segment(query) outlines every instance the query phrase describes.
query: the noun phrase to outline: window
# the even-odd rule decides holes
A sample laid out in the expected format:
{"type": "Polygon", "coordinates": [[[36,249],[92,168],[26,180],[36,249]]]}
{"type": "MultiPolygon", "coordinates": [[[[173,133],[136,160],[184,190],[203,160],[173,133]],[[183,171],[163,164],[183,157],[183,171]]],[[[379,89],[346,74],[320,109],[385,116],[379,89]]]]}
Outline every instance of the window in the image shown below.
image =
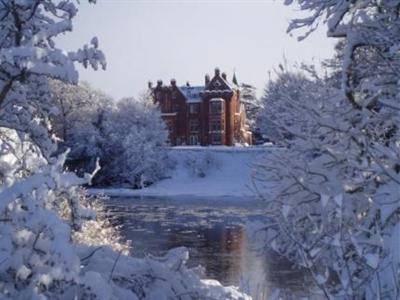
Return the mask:
{"type": "Polygon", "coordinates": [[[215,119],[217,120],[211,120],[210,125],[210,131],[223,131],[224,129],[224,122],[219,119],[215,119]]]}
{"type": "Polygon", "coordinates": [[[165,113],[169,113],[173,112],[171,110],[171,102],[169,98],[165,97],[163,102],[162,103],[162,112],[165,113]]]}
{"type": "Polygon", "coordinates": [[[174,130],[174,122],[171,120],[166,120],[165,123],[167,128],[170,133],[174,130]]]}
{"type": "Polygon", "coordinates": [[[172,140],[172,138],[174,130],[174,122],[171,120],[165,120],[165,124],[169,132],[167,139],[167,143],[170,144],[171,144],[172,140]]]}
{"type": "Polygon", "coordinates": [[[199,139],[198,135],[190,135],[189,138],[189,144],[192,145],[198,145],[199,143],[199,139]]]}
{"type": "Polygon", "coordinates": [[[172,112],[178,112],[179,110],[179,105],[177,103],[173,103],[172,108],[172,112]]]}
{"type": "Polygon", "coordinates": [[[222,137],[220,133],[214,133],[212,134],[211,135],[211,143],[215,145],[215,144],[217,145],[222,144],[221,140],[221,136],[222,137]]]}
{"type": "Polygon", "coordinates": [[[189,131],[192,132],[199,132],[199,120],[189,120],[189,131]]]}
{"type": "Polygon", "coordinates": [[[191,114],[195,114],[199,113],[200,108],[198,103],[193,103],[195,104],[191,103],[193,104],[189,104],[189,113],[191,114]]]}
{"type": "Polygon", "coordinates": [[[224,102],[222,101],[211,101],[210,104],[210,113],[213,114],[221,114],[223,111],[223,106],[224,102]]]}

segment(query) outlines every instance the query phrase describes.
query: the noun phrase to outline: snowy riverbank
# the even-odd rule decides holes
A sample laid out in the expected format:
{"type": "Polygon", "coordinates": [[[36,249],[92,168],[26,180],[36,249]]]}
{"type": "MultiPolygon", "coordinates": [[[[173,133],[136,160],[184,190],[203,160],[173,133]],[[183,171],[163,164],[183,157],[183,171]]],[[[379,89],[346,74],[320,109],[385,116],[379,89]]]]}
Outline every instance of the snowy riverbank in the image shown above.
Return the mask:
{"type": "Polygon", "coordinates": [[[137,190],[120,188],[96,189],[89,189],[92,194],[103,193],[109,196],[186,196],[209,197],[250,197],[254,196],[253,181],[253,169],[254,163],[259,162],[263,155],[275,148],[262,146],[256,147],[175,147],[170,149],[170,156],[176,166],[169,173],[167,178],[149,187],[137,190]]]}

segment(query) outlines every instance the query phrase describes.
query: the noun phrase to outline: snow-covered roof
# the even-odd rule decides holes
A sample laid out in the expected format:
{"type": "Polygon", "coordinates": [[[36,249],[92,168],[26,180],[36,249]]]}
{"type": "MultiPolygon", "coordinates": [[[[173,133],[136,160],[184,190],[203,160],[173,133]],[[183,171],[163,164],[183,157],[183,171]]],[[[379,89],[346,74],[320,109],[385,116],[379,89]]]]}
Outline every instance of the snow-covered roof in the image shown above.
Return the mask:
{"type": "Polygon", "coordinates": [[[210,102],[224,102],[224,99],[222,98],[214,98],[210,99],[210,102]]]}
{"type": "Polygon", "coordinates": [[[203,86],[182,86],[178,88],[180,89],[180,90],[185,97],[188,103],[198,103],[202,101],[201,94],[204,91],[205,87],[203,86]]]}
{"type": "Polygon", "coordinates": [[[230,93],[233,91],[229,89],[225,89],[219,90],[215,89],[213,90],[206,90],[205,89],[204,94],[208,94],[223,93],[230,93]]]}
{"type": "Polygon", "coordinates": [[[162,116],[173,116],[177,115],[177,112],[174,112],[170,113],[161,113],[162,116]]]}
{"type": "Polygon", "coordinates": [[[229,81],[224,79],[224,78],[221,77],[221,79],[230,89],[231,87],[231,89],[235,87],[235,85],[234,84],[229,82],[229,81]]]}

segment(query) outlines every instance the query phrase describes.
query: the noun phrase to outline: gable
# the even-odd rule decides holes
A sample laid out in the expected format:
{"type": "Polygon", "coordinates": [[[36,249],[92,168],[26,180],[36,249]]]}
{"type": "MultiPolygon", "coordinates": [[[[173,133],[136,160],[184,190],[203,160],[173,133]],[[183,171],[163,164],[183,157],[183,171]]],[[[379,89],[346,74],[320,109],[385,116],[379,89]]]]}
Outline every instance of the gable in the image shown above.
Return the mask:
{"type": "Polygon", "coordinates": [[[232,91],[232,89],[226,81],[221,77],[217,75],[210,81],[206,88],[207,91],[232,91]]]}

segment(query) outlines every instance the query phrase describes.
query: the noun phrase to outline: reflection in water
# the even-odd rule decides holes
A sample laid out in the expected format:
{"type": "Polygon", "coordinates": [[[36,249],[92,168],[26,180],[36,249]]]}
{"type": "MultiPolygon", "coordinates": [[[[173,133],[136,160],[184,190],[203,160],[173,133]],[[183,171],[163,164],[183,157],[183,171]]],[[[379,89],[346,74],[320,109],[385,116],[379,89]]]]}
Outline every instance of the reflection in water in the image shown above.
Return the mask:
{"type": "MultiPolygon", "coordinates": [[[[244,225],[247,221],[264,220],[265,215],[262,203],[254,200],[245,200],[237,201],[230,199],[219,199],[215,201],[199,199],[133,198],[129,199],[115,198],[106,203],[110,210],[110,217],[117,223],[122,226],[122,232],[127,240],[132,240],[134,256],[144,256],[149,253],[156,255],[162,255],[169,249],[180,246],[186,246],[190,252],[189,266],[202,265],[206,270],[207,277],[219,280],[226,285],[237,285],[257,299],[265,299],[277,288],[290,289],[294,299],[310,294],[311,283],[303,270],[294,269],[292,264],[274,253],[257,250],[256,246],[246,232],[244,225]]],[[[311,299],[320,298],[315,296],[311,299]]]]}

